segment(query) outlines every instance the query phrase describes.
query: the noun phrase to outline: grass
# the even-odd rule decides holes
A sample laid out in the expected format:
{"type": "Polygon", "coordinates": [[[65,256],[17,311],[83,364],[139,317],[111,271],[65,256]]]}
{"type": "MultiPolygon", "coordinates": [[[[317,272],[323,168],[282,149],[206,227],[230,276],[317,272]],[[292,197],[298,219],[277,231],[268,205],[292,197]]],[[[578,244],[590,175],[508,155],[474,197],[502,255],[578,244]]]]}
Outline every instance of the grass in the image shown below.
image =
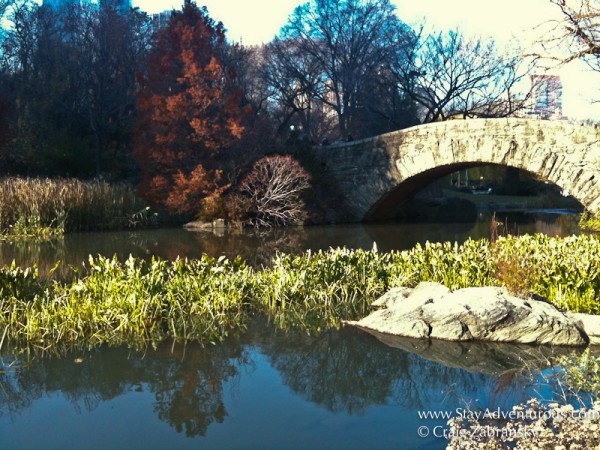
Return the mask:
{"type": "Polygon", "coordinates": [[[580,217],[579,225],[581,229],[585,231],[589,231],[600,232],[600,216],[591,214],[585,211],[580,217]]]}
{"type": "Polygon", "coordinates": [[[126,184],[112,184],[96,180],[87,182],[75,179],[50,179],[9,177],[0,180],[0,235],[4,238],[27,237],[38,237],[45,238],[59,236],[66,232],[128,228],[144,223],[149,217],[148,210],[141,204],[132,187],[126,184]]]}
{"type": "Polygon", "coordinates": [[[557,306],[579,312],[600,314],[600,240],[592,235],[557,238],[535,235],[516,237],[502,237],[491,243],[486,240],[469,240],[461,245],[446,243],[418,245],[411,250],[390,252],[338,249],[294,255],[280,254],[273,259],[273,264],[261,270],[253,269],[240,260],[215,259],[204,256],[197,260],[178,260],[171,262],[158,259],[147,262],[130,257],[126,262],[101,257],[91,258],[85,268],[75,272],[72,282],[39,278],[35,268],[22,270],[13,265],[0,269],[0,343],[15,348],[34,348],[46,351],[72,347],[93,347],[101,344],[143,346],[169,338],[213,343],[245,327],[246,319],[253,314],[264,314],[280,328],[299,328],[308,332],[317,332],[324,328],[338,326],[342,320],[356,319],[368,314],[371,302],[395,285],[414,286],[422,281],[438,281],[453,289],[473,286],[504,285],[516,293],[532,292],[545,297],[557,306]]]}

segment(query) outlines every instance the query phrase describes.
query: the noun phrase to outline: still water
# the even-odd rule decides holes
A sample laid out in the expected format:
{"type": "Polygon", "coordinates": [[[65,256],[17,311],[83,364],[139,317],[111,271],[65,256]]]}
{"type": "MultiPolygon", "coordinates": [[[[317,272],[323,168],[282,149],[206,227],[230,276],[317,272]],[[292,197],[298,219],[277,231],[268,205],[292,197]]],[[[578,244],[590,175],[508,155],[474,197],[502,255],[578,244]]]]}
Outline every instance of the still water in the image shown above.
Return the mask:
{"type": "Polygon", "coordinates": [[[374,337],[354,329],[331,330],[314,337],[298,333],[280,334],[264,323],[258,322],[243,336],[209,348],[188,345],[185,349],[166,344],[142,354],[121,348],[71,354],[61,358],[35,358],[30,361],[14,361],[5,355],[0,376],[0,432],[2,448],[18,449],[412,449],[444,448],[446,442],[442,436],[446,420],[419,418],[419,411],[447,411],[453,415],[467,407],[509,410],[515,404],[548,391],[543,384],[533,383],[516,370],[526,364],[531,369],[543,366],[551,350],[523,346],[443,343],[424,344],[405,339],[385,344],[374,337]],[[418,437],[419,427],[428,427],[429,437],[418,437]]]}
{"type": "MultiPolygon", "coordinates": [[[[239,255],[253,265],[258,266],[268,264],[277,251],[292,253],[338,247],[372,249],[375,242],[380,251],[411,248],[417,243],[443,241],[462,242],[469,238],[490,238],[491,215],[481,213],[477,221],[473,223],[397,223],[366,225],[355,224],[347,225],[302,227],[256,232],[229,232],[187,231],[181,228],[119,232],[87,233],[70,234],[59,240],[37,242],[29,240],[18,242],[0,242],[0,264],[10,264],[13,260],[24,267],[36,264],[42,273],[47,272],[58,260],[66,270],[69,265],[78,267],[92,255],[117,256],[124,259],[129,255],[148,259],[154,256],[172,260],[178,257],[196,258],[205,253],[211,256],[225,255],[232,258],[239,255]]],[[[539,213],[514,213],[497,216],[500,234],[508,230],[511,234],[538,233],[562,236],[578,233],[578,216],[573,214],[539,213]]]]}
{"type": "MultiPolygon", "coordinates": [[[[376,337],[354,329],[328,330],[315,337],[298,332],[279,333],[257,318],[243,335],[205,349],[193,344],[182,347],[166,343],[142,353],[123,348],[104,348],[55,357],[13,356],[6,352],[0,361],[0,449],[193,449],[438,449],[447,445],[442,436],[447,420],[419,418],[419,411],[445,411],[455,416],[462,407],[506,409],[533,396],[552,397],[546,383],[548,358],[557,350],[541,347],[416,341],[376,337]],[[536,373],[545,368],[544,378],[523,376],[520,369],[525,366],[536,373]],[[418,436],[419,427],[427,427],[428,437],[418,436]]],[[[409,248],[418,242],[490,237],[490,217],[483,216],[474,224],[398,224],[363,226],[310,227],[259,234],[216,234],[169,230],[71,235],[52,243],[0,243],[0,259],[3,264],[14,260],[21,265],[39,264],[42,273],[59,261],[79,267],[89,254],[172,258],[197,256],[204,252],[214,255],[240,255],[255,265],[266,264],[276,251],[297,252],[339,246],[370,249],[375,242],[380,250],[409,248]]],[[[511,232],[543,232],[554,236],[578,232],[575,215],[529,214],[499,218],[511,232]]]]}

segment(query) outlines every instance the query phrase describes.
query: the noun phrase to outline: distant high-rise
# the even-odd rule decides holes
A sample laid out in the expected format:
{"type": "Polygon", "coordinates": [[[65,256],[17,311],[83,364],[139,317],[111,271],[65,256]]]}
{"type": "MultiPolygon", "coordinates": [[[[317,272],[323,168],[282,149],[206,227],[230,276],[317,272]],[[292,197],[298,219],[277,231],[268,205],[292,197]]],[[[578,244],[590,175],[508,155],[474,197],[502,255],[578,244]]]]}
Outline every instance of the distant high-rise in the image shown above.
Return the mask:
{"type": "Polygon", "coordinates": [[[152,15],[152,27],[153,31],[156,31],[161,28],[165,27],[168,23],[171,17],[173,11],[171,10],[165,10],[165,11],[155,14],[152,15]]]}
{"type": "Polygon", "coordinates": [[[111,7],[115,9],[120,12],[127,12],[132,6],[131,0],[99,0],[99,4],[101,8],[106,8],[111,7]]]}
{"type": "Polygon", "coordinates": [[[562,118],[563,113],[562,106],[562,99],[563,89],[560,77],[555,75],[534,75],[531,77],[533,85],[533,98],[532,113],[546,119],[555,118],[562,118]]]}
{"type": "Polygon", "coordinates": [[[87,1],[75,0],[44,0],[43,5],[47,6],[55,10],[57,10],[70,6],[75,5],[79,5],[83,3],[89,3],[89,0],[87,1]]]}

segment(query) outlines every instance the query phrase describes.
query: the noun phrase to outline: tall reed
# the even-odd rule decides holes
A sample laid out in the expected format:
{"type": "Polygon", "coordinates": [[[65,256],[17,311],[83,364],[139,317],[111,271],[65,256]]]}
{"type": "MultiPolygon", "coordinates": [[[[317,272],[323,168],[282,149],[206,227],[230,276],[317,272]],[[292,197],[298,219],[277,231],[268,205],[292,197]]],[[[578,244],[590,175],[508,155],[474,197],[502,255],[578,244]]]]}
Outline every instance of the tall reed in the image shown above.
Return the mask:
{"type": "Polygon", "coordinates": [[[136,196],[132,187],[126,184],[112,184],[102,181],[83,181],[75,179],[51,179],[11,177],[0,179],[0,233],[4,235],[50,235],[73,231],[126,228],[131,225],[136,214],[144,210],[144,206],[136,196]]]}

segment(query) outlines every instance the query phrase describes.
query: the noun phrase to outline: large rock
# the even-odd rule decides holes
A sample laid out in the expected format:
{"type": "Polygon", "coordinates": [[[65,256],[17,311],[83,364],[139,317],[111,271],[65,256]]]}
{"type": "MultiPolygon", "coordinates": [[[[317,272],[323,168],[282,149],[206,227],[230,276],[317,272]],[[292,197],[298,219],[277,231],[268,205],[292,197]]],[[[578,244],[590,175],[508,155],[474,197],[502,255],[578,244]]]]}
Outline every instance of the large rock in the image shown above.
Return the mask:
{"type": "Polygon", "coordinates": [[[467,288],[451,292],[445,287],[437,283],[421,283],[412,292],[400,287],[391,291],[375,302],[375,306],[385,306],[360,321],[347,323],[358,327],[398,336],[427,339],[433,338],[454,341],[469,341],[473,340],[530,344],[544,344],[576,346],[589,344],[589,338],[584,330],[582,320],[565,314],[549,303],[543,300],[523,299],[510,295],[505,288],[492,287],[467,288]]]}
{"type": "Polygon", "coordinates": [[[596,315],[592,315],[579,313],[570,313],[569,311],[566,315],[574,320],[579,322],[581,329],[582,327],[589,339],[589,343],[593,345],[600,345],[600,316],[596,315]]]}

